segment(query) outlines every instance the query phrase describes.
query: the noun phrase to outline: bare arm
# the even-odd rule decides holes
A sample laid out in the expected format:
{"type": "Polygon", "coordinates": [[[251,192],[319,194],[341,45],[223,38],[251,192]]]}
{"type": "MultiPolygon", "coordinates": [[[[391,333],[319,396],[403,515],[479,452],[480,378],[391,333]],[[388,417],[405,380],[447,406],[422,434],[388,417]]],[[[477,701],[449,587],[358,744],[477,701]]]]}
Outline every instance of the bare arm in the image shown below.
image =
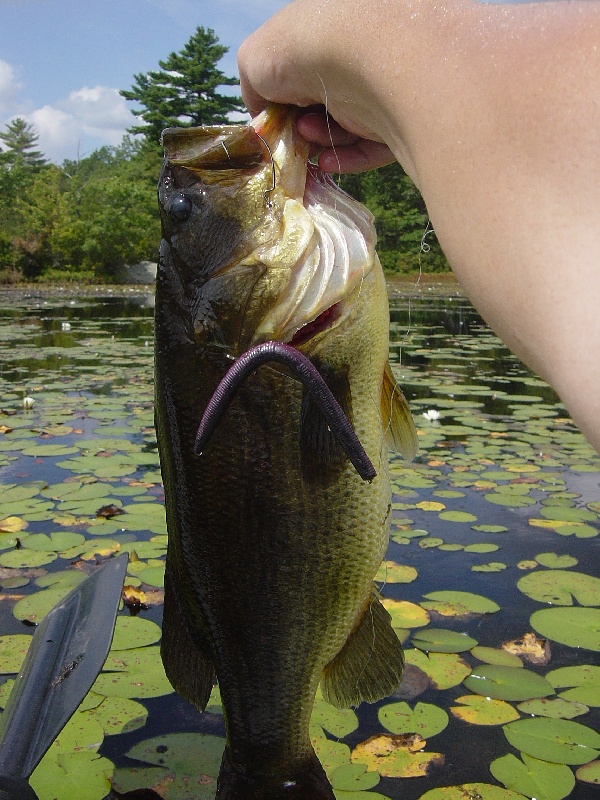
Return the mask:
{"type": "Polygon", "coordinates": [[[473,0],[417,0],[398,3],[379,0],[295,0],[243,43],[239,56],[243,95],[254,113],[268,100],[307,106],[324,103],[338,124],[332,128],[335,154],[322,115],[309,114],[298,121],[302,134],[324,148],[320,162],[324,169],[354,171],[378,166],[396,157],[420,188],[442,247],[472,302],[510,348],[554,387],[587,437],[600,451],[600,91],[600,1],[586,0],[491,5],[473,0]]]}

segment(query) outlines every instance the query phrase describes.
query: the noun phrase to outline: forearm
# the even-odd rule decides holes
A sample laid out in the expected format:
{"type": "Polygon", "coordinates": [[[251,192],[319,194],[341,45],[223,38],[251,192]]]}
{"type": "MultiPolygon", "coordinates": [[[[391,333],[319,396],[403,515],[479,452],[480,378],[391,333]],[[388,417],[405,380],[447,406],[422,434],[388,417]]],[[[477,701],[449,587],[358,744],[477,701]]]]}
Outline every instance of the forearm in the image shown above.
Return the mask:
{"type": "MultiPolygon", "coordinates": [[[[354,0],[296,0],[249,40],[240,59],[245,97],[259,106],[264,98],[303,106],[323,102],[334,119],[372,148],[374,140],[386,144],[421,189],[440,243],[471,300],[504,341],[526,362],[555,387],[590,440],[600,449],[600,172],[600,102],[597,89],[600,72],[600,1],[488,4],[470,0],[448,0],[444,6],[431,0],[401,3],[354,0]]],[[[335,171],[337,159],[344,169],[357,168],[357,145],[325,151],[322,166],[335,171]]],[[[379,163],[368,150],[371,166],[379,163]]]]}

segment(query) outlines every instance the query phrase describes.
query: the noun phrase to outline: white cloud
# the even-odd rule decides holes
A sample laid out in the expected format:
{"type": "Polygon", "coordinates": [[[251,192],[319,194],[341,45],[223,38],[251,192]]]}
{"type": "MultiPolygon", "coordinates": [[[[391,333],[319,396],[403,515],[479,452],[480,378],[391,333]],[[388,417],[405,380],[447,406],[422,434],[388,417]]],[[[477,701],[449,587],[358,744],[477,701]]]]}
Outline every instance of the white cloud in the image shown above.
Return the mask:
{"type": "Polygon", "coordinates": [[[5,60],[0,59],[0,112],[10,111],[14,106],[16,95],[22,85],[17,80],[14,68],[5,60]]]}
{"type": "Polygon", "coordinates": [[[101,86],[89,87],[85,86],[70,93],[67,98],[45,106],[26,115],[26,119],[35,125],[39,133],[39,148],[49,159],[61,163],[65,158],[73,159],[84,156],[101,145],[118,145],[129,127],[135,122],[135,118],[131,113],[117,89],[101,86]]]}

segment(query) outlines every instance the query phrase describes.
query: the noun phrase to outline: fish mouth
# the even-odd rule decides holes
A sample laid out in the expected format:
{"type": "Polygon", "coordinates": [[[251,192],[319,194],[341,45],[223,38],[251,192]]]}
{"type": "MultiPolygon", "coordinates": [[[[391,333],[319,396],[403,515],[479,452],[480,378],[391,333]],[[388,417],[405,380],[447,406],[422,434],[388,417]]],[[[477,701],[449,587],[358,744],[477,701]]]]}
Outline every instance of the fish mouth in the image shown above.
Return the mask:
{"type": "Polygon", "coordinates": [[[308,161],[308,146],[295,131],[295,113],[281,112],[281,106],[274,112],[269,108],[250,123],[268,146],[274,165],[274,192],[280,205],[281,221],[277,239],[270,246],[261,248],[255,255],[269,269],[281,272],[281,259],[287,260],[287,280],[283,281],[275,301],[255,331],[250,344],[254,345],[269,340],[277,340],[297,346],[306,342],[340,322],[345,315],[344,302],[371,271],[375,262],[376,235],[373,216],[369,210],[338,187],[330,176],[308,161]]]}

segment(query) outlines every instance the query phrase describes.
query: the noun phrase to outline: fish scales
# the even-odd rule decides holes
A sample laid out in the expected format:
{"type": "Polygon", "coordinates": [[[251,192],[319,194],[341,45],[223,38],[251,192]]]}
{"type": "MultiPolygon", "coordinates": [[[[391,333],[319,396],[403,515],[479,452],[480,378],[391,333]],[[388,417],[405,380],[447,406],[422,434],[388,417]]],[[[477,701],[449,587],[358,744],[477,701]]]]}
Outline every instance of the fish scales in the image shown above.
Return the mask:
{"type": "MultiPolygon", "coordinates": [[[[347,268],[334,288],[323,289],[303,277],[301,263],[323,246],[318,220],[304,237],[297,234],[298,225],[313,225],[302,204],[307,173],[305,145],[295,137],[293,112],[273,106],[250,125],[165,132],[165,163],[158,188],[164,225],[156,295],[156,418],[169,531],[163,645],[165,669],[176,690],[203,710],[217,675],[228,737],[217,792],[218,800],[254,798],[317,800],[334,796],[309,739],[309,720],[318,684],[336,705],[375,699],[391,692],[401,677],[401,647],[373,591],[373,577],[385,553],[389,532],[389,485],[384,430],[402,420],[407,452],[414,446],[414,432],[399,389],[393,397],[399,413],[382,413],[382,384],[389,382],[387,294],[382,273],[374,252],[357,277],[347,268]],[[378,473],[371,482],[363,481],[332,439],[332,432],[307,401],[303,386],[284,366],[265,364],[244,381],[202,455],[193,454],[195,435],[203,412],[232,360],[263,340],[292,341],[309,324],[311,335],[296,348],[316,365],[344,409],[378,473]],[[322,329],[314,323],[322,312],[319,303],[335,308],[322,329]],[[214,167],[222,137],[229,157],[214,167]],[[269,151],[273,154],[278,188],[270,193],[272,166],[269,151]]],[[[362,209],[356,217],[372,240],[371,221],[362,209]]],[[[324,183],[314,190],[326,197],[335,190],[324,183]]]]}

